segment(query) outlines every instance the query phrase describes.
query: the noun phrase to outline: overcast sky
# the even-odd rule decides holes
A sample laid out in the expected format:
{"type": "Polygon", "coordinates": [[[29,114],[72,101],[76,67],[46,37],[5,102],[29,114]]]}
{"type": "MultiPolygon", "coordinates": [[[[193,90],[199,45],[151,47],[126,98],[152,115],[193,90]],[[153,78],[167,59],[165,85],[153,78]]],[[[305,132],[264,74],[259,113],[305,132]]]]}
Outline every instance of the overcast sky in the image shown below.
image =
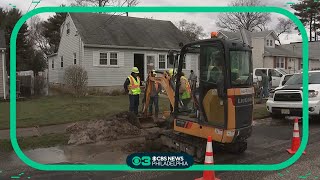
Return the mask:
{"type": "MultiPolygon", "coordinates": [[[[203,27],[205,31],[208,35],[213,31],[219,30],[215,24],[217,19],[217,13],[129,13],[129,16],[144,17],[165,20],[169,20],[175,23],[181,20],[185,19],[189,22],[194,22],[203,27]]],[[[233,0],[139,0],[139,6],[226,6],[233,0]]],[[[73,2],[73,0],[0,0],[0,7],[9,8],[11,2],[11,6],[14,5],[25,13],[28,9],[32,10],[35,6],[31,1],[40,1],[37,7],[52,6],[58,6],[62,4],[69,4],[73,2]]],[[[291,34],[287,34],[281,35],[280,39],[283,45],[292,42],[301,41],[301,37],[297,33],[296,31],[291,34]]],[[[285,0],[267,0],[269,1],[261,0],[269,6],[276,6],[289,9],[289,7],[285,7],[287,2],[291,2],[295,3],[299,0],[293,0],[289,1],[285,0]]],[[[277,18],[282,16],[277,14],[272,13],[272,21],[269,30],[277,24],[277,18]]],[[[42,14],[41,17],[45,20],[50,14],[42,14]]]]}

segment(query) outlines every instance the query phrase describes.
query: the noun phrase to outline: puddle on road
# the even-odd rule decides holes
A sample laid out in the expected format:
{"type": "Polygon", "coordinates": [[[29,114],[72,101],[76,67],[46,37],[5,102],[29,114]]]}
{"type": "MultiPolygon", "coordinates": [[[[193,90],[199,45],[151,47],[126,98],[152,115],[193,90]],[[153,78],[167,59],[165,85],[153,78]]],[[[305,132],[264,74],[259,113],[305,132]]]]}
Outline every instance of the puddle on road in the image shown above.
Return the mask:
{"type": "MultiPolygon", "coordinates": [[[[127,154],[122,152],[118,149],[113,149],[109,147],[111,146],[105,145],[101,145],[91,144],[89,145],[74,146],[56,147],[46,148],[42,148],[31,150],[24,151],[24,154],[32,160],[39,163],[43,164],[70,163],[101,164],[124,164],[126,160],[127,154]]],[[[14,152],[9,155],[2,159],[3,162],[7,162],[13,165],[21,165],[23,164],[14,152]]]]}

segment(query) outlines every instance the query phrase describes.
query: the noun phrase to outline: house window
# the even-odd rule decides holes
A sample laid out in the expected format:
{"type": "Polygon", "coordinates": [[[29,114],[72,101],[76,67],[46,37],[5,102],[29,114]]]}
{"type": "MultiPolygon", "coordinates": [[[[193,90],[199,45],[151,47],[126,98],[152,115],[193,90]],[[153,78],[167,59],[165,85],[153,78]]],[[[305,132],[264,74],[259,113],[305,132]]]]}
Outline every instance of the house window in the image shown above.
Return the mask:
{"type": "Polygon", "coordinates": [[[63,68],[63,56],[61,56],[61,68],[63,68]]]}
{"type": "Polygon", "coordinates": [[[270,40],[270,46],[273,46],[273,40],[270,40]]]}
{"type": "Polygon", "coordinates": [[[100,65],[108,65],[108,57],[107,59],[108,55],[107,53],[100,53],[100,65]]]}
{"type": "Polygon", "coordinates": [[[166,62],[165,55],[159,55],[159,69],[165,69],[166,67],[166,62]]]}
{"type": "Polygon", "coordinates": [[[275,64],[276,62],[275,67],[278,68],[285,68],[285,59],[282,57],[278,57],[277,56],[276,60],[275,64]]]}
{"type": "Polygon", "coordinates": [[[54,58],[52,61],[52,69],[54,69],[54,58]]]}
{"type": "Polygon", "coordinates": [[[74,60],[74,64],[77,64],[77,58],[76,53],[73,54],[74,60]]]}
{"type": "Polygon", "coordinates": [[[70,23],[68,23],[66,24],[67,30],[67,34],[70,34],[70,23]]]}
{"type": "Polygon", "coordinates": [[[118,65],[118,53],[114,52],[111,52],[110,55],[110,65],[118,65]]]}

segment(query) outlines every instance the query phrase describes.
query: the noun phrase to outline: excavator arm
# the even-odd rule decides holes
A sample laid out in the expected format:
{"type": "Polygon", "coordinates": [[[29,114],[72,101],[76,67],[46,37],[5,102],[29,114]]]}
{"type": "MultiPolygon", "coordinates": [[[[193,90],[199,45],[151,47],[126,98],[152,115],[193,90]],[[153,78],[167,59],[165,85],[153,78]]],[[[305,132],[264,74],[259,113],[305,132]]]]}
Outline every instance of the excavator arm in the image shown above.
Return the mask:
{"type": "Polygon", "coordinates": [[[145,117],[149,116],[148,115],[148,109],[150,101],[150,97],[152,89],[152,85],[150,85],[154,82],[161,84],[162,88],[166,91],[167,95],[168,98],[172,107],[174,107],[175,96],[174,95],[174,89],[170,83],[171,78],[170,78],[169,74],[165,71],[166,72],[156,72],[161,75],[158,77],[152,77],[150,72],[147,79],[145,93],[143,102],[144,102],[143,110],[142,111],[145,117]]]}

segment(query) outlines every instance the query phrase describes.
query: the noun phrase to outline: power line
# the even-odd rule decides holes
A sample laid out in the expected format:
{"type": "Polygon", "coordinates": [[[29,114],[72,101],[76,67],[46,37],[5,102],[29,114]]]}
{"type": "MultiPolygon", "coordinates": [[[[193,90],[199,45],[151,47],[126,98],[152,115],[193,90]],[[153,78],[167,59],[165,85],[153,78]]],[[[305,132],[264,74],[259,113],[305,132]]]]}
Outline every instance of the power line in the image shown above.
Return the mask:
{"type": "Polygon", "coordinates": [[[30,8],[33,3],[33,0],[31,0],[31,2],[27,11],[28,12],[29,12],[30,8]]]}

